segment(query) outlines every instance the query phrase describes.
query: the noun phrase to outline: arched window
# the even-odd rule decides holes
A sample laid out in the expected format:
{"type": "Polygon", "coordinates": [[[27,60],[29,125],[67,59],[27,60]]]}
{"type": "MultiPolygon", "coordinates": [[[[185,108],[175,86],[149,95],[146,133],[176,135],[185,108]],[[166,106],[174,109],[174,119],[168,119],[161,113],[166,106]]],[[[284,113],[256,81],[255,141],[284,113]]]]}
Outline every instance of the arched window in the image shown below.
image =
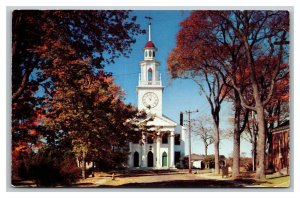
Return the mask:
{"type": "Polygon", "coordinates": [[[152,57],[152,51],[150,49],[149,53],[149,57],[152,57]]]}
{"type": "Polygon", "coordinates": [[[147,57],[147,51],[145,51],[145,57],[147,57]]]}
{"type": "Polygon", "coordinates": [[[155,57],[155,51],[153,51],[153,57],[155,57]]]}
{"type": "Polygon", "coordinates": [[[148,71],[148,81],[152,81],[152,68],[149,68],[148,71]]]}
{"type": "Polygon", "coordinates": [[[147,163],[148,167],[153,167],[154,162],[153,158],[154,160],[153,153],[150,151],[149,151],[147,156],[147,160],[148,164],[147,163]]]}

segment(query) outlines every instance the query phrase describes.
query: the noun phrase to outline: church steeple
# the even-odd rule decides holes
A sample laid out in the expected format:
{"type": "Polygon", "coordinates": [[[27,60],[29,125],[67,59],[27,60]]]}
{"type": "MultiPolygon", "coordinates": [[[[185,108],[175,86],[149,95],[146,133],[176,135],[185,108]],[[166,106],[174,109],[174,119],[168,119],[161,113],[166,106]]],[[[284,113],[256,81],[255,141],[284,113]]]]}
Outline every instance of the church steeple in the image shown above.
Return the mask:
{"type": "Polygon", "coordinates": [[[145,109],[147,113],[149,111],[158,115],[162,115],[162,92],[164,88],[162,84],[161,75],[159,72],[159,67],[160,63],[155,59],[157,49],[154,44],[152,40],[152,36],[151,31],[152,25],[150,21],[152,19],[149,17],[145,17],[149,20],[148,27],[148,40],[145,45],[144,50],[144,59],[140,63],[140,70],[141,72],[139,76],[139,82],[137,87],[138,97],[138,109],[145,109]]]}
{"type": "Polygon", "coordinates": [[[151,22],[152,18],[150,17],[144,17],[147,18],[149,20],[148,23],[148,41],[145,46],[144,51],[144,60],[155,60],[155,54],[157,50],[157,49],[152,41],[151,34],[151,22]]]}
{"type": "Polygon", "coordinates": [[[148,40],[144,48],[144,60],[142,61],[141,68],[141,73],[139,79],[139,85],[148,86],[160,86],[162,85],[161,81],[161,77],[159,73],[158,72],[159,63],[160,62],[156,61],[155,56],[157,49],[154,44],[151,37],[151,17],[144,17],[149,20],[148,25],[148,40]]]}

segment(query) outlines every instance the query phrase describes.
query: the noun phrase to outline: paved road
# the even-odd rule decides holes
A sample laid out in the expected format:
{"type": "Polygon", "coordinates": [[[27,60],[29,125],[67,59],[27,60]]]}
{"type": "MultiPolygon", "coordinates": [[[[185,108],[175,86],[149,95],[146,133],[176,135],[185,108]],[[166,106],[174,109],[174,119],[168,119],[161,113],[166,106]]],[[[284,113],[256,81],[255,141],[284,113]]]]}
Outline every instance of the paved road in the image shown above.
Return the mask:
{"type": "MultiPolygon", "coordinates": [[[[133,188],[138,188],[136,187],[143,188],[214,188],[219,187],[223,188],[242,187],[254,185],[256,183],[252,180],[247,180],[235,181],[227,179],[223,179],[219,176],[210,176],[199,174],[192,174],[176,172],[170,173],[148,173],[127,175],[117,174],[115,180],[113,180],[109,177],[105,177],[106,181],[101,183],[97,182],[97,178],[94,178],[94,186],[101,187],[106,187],[110,188],[113,187],[124,188],[124,187],[128,188],[132,187],[133,188]]],[[[98,179],[103,181],[103,177],[98,179]]]]}

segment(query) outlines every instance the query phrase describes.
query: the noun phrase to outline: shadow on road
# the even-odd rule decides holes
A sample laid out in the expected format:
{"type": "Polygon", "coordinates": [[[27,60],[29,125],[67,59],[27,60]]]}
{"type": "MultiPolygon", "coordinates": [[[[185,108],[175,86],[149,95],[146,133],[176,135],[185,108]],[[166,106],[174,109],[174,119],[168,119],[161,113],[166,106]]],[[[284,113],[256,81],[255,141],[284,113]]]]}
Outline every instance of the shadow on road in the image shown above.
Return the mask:
{"type": "Polygon", "coordinates": [[[118,174],[118,177],[122,178],[135,177],[148,176],[165,175],[176,175],[187,174],[183,172],[182,172],[166,170],[132,170],[128,171],[111,171],[107,173],[111,174],[113,173],[118,174]]]}
{"type": "Polygon", "coordinates": [[[131,183],[115,186],[105,185],[101,185],[97,187],[106,188],[234,188],[251,187],[252,185],[256,185],[260,184],[256,181],[251,179],[235,180],[210,180],[206,179],[204,180],[180,180],[164,181],[160,182],[138,183],[131,183]]]}

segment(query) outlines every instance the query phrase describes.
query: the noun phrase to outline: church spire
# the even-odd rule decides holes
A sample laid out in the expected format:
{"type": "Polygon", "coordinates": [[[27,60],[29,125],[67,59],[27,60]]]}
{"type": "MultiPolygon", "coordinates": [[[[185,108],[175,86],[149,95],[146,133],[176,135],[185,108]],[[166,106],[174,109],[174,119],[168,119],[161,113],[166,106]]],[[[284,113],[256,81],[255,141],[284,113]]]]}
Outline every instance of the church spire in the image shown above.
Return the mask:
{"type": "Polygon", "coordinates": [[[151,41],[151,21],[148,26],[149,30],[149,36],[148,41],[151,41]]]}
{"type": "Polygon", "coordinates": [[[155,53],[157,50],[157,49],[152,41],[151,36],[151,22],[152,18],[147,16],[144,18],[148,19],[148,40],[144,48],[144,60],[155,60],[155,53]]]}
{"type": "Polygon", "coordinates": [[[149,35],[148,40],[149,41],[151,41],[151,22],[152,18],[147,16],[144,18],[148,19],[148,37],[149,35]]]}

